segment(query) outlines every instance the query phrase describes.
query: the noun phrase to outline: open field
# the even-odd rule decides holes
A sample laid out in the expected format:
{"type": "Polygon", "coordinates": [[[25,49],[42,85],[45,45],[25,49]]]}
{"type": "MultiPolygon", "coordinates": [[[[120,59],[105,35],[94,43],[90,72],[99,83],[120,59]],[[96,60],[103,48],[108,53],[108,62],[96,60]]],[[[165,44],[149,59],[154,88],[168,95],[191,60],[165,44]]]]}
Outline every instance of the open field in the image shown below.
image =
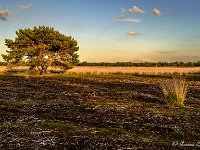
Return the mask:
{"type": "Polygon", "coordinates": [[[115,73],[131,73],[148,74],[155,74],[172,73],[170,74],[177,73],[181,73],[179,74],[185,73],[189,73],[200,72],[200,67],[190,67],[186,68],[172,67],[86,67],[82,66],[80,67],[76,67],[72,69],[67,71],[67,72],[72,73],[94,73],[99,74],[104,73],[102,74],[115,73]]]}
{"type": "MultiPolygon", "coordinates": [[[[95,74],[104,74],[121,73],[130,73],[147,74],[163,74],[168,73],[172,74],[177,73],[175,74],[192,73],[199,73],[200,71],[200,67],[99,67],[79,66],[81,67],[77,66],[72,69],[66,71],[66,73],[73,73],[80,74],[78,73],[95,74]]],[[[0,72],[5,71],[10,69],[4,66],[0,66],[0,72]]],[[[15,71],[17,69],[28,69],[28,67],[14,67],[15,71]]],[[[55,68],[50,68],[53,69],[55,68]]]]}
{"type": "Polygon", "coordinates": [[[184,108],[166,106],[163,102],[164,98],[162,91],[159,85],[166,78],[142,76],[110,75],[90,75],[74,74],[39,76],[23,76],[1,73],[0,78],[0,150],[15,149],[53,149],[71,149],[96,149],[100,150],[109,149],[146,149],[150,150],[159,149],[200,149],[200,79],[194,81],[191,77],[187,82],[189,85],[184,108]]]}

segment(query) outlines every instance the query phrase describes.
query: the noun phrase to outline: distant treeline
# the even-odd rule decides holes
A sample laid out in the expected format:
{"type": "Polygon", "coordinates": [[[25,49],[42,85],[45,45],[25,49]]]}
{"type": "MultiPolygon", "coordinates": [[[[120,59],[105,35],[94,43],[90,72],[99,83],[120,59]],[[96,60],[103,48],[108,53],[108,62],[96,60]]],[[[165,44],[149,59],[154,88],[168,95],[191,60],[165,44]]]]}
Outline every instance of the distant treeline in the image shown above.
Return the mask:
{"type": "Polygon", "coordinates": [[[177,67],[195,67],[200,66],[200,61],[196,62],[177,62],[179,61],[173,62],[155,62],[157,63],[151,62],[144,62],[140,63],[126,62],[118,62],[114,63],[102,62],[97,63],[93,62],[87,62],[85,61],[80,63],[79,62],[78,66],[114,66],[118,67],[116,66],[129,67],[133,66],[136,67],[168,67],[172,66],[177,67]]]}

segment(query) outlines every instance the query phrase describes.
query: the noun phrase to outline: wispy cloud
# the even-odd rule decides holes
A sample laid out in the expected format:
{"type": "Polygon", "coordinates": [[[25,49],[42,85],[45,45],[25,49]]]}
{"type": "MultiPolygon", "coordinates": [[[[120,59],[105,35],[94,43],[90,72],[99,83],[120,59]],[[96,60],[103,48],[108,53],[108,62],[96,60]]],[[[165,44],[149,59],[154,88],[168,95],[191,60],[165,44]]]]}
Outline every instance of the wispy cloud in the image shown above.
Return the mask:
{"type": "Polygon", "coordinates": [[[155,8],[152,10],[153,14],[154,14],[158,16],[160,16],[162,14],[160,10],[155,8]]]}
{"type": "Polygon", "coordinates": [[[117,19],[115,20],[125,22],[131,22],[138,23],[143,22],[139,19],[135,19],[131,18],[119,17],[121,16],[117,17],[117,19]]]}
{"type": "Polygon", "coordinates": [[[10,15],[10,11],[8,10],[6,10],[0,9],[0,20],[5,21],[6,21],[8,16],[10,15]]]}
{"type": "Polygon", "coordinates": [[[134,36],[139,34],[133,31],[129,31],[127,34],[130,36],[134,36]]]}
{"type": "Polygon", "coordinates": [[[146,14],[144,13],[146,12],[137,6],[133,6],[132,8],[128,9],[128,12],[131,13],[137,13],[146,14]]]}
{"type": "Polygon", "coordinates": [[[125,15],[121,15],[117,17],[117,20],[122,20],[126,18],[126,16],[125,15]]]}
{"type": "Polygon", "coordinates": [[[169,55],[177,53],[177,51],[173,50],[156,50],[155,52],[158,54],[162,54],[160,55],[164,54],[162,55],[168,54],[169,55]]]}
{"type": "Polygon", "coordinates": [[[175,51],[171,51],[161,50],[157,50],[154,52],[162,54],[173,54],[177,52],[175,51]]]}
{"type": "MultiPolygon", "coordinates": [[[[121,15],[116,18],[116,21],[125,22],[139,23],[143,21],[142,20],[134,18],[129,17],[132,15],[130,14],[136,13],[145,14],[145,11],[140,8],[137,6],[133,6],[132,8],[128,9],[126,9],[122,8],[121,11],[121,15]]],[[[132,36],[138,35],[138,33],[131,31],[130,30],[127,34],[127,35],[132,36]]]]}
{"type": "Polygon", "coordinates": [[[125,8],[121,8],[121,14],[126,15],[128,14],[127,10],[125,8]]]}
{"type": "Polygon", "coordinates": [[[32,5],[31,3],[25,5],[21,5],[18,7],[22,10],[27,10],[31,9],[32,5]]]}

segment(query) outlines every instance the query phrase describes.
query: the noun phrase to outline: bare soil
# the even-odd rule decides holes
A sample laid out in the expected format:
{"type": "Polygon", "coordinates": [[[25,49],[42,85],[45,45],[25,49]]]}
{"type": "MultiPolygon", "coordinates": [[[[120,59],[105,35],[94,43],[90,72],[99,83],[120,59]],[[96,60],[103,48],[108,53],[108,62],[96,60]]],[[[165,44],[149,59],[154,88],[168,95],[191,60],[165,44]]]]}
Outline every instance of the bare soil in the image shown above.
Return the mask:
{"type": "Polygon", "coordinates": [[[46,149],[50,150],[79,149],[105,149],[149,149],[200,149],[200,82],[197,80],[194,81],[191,79],[187,81],[189,86],[184,108],[166,106],[163,102],[164,98],[159,85],[166,78],[148,77],[111,75],[107,76],[102,75],[80,75],[28,76],[0,75],[0,150],[14,149],[21,150],[27,149],[40,150],[46,149]],[[70,125],[74,127],[65,127],[70,125]],[[51,124],[58,125],[56,127],[51,124]]]}

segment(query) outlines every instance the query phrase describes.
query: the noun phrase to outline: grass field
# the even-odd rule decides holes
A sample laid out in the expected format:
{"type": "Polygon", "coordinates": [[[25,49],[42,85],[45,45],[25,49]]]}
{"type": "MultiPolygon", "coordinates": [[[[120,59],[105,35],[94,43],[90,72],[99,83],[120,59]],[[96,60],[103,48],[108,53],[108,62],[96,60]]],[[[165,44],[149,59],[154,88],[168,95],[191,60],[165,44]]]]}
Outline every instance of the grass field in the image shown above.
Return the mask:
{"type": "Polygon", "coordinates": [[[198,149],[200,140],[200,79],[197,75],[195,81],[192,77],[187,79],[188,88],[184,107],[177,107],[169,106],[164,103],[164,96],[160,84],[167,79],[162,77],[138,76],[134,76],[115,74],[110,75],[92,74],[66,74],[58,75],[48,74],[50,75],[37,76],[18,74],[12,74],[0,73],[0,150],[15,149],[96,149],[100,150],[107,149],[146,149],[150,150],[159,149],[198,149]],[[183,140],[185,144],[194,144],[189,146],[180,145],[183,140]]]}
{"type": "Polygon", "coordinates": [[[200,72],[200,67],[191,67],[187,68],[169,67],[76,67],[72,69],[67,71],[67,72],[72,73],[94,73],[98,74],[105,73],[103,74],[114,73],[131,73],[148,74],[155,74],[172,73],[170,74],[177,73],[181,73],[179,74],[185,73],[189,73],[200,72]]]}
{"type": "MultiPolygon", "coordinates": [[[[163,67],[83,67],[85,66],[78,67],[78,66],[66,71],[66,73],[73,73],[80,74],[78,73],[87,74],[105,74],[120,73],[124,74],[129,73],[146,74],[167,74],[165,73],[176,74],[199,73],[200,71],[200,67],[163,67]]],[[[0,70],[1,72],[7,70],[9,70],[9,68],[2,66],[1,65],[0,70]]],[[[16,69],[21,70],[26,69],[29,67],[16,67],[13,69],[18,70],[16,69]]],[[[53,69],[55,68],[50,68],[53,69]]]]}

